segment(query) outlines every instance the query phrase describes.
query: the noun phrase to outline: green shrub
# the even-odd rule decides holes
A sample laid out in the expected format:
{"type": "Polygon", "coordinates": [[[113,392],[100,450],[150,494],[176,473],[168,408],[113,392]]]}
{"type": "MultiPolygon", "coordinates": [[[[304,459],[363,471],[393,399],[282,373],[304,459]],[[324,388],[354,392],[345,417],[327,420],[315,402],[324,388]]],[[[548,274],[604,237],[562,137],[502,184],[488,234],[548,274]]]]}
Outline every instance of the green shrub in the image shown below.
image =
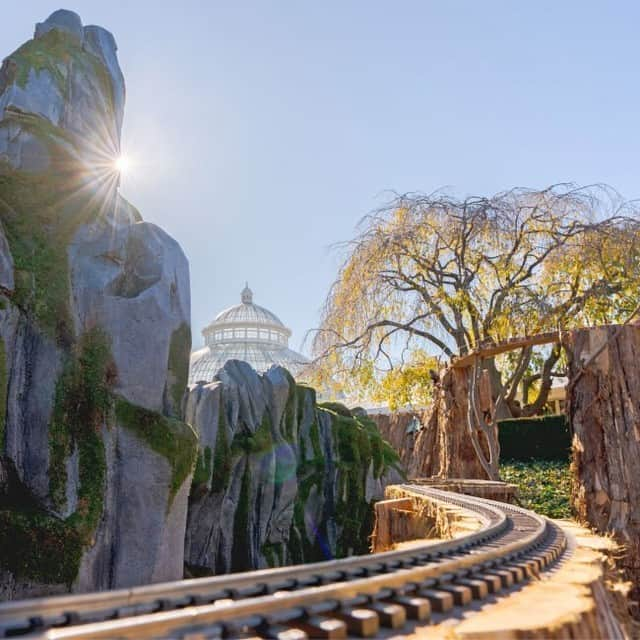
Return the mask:
{"type": "Polygon", "coordinates": [[[500,454],[501,459],[525,461],[530,460],[552,460],[565,462],[569,460],[571,445],[571,438],[567,419],[565,415],[550,415],[546,416],[503,420],[498,422],[499,432],[500,454]]]}
{"type": "Polygon", "coordinates": [[[571,487],[571,474],[568,462],[534,460],[529,462],[507,461],[500,465],[501,480],[517,485],[519,499],[523,507],[552,518],[567,518],[572,516],[570,503],[571,487]]]}

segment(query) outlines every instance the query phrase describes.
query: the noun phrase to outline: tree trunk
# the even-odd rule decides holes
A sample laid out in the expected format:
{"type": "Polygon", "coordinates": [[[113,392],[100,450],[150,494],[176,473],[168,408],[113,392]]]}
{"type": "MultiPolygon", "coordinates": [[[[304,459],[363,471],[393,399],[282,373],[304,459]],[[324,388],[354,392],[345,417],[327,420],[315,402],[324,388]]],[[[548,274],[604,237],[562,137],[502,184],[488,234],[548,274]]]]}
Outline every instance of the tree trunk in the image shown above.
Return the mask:
{"type": "Polygon", "coordinates": [[[414,460],[414,450],[416,439],[428,423],[431,413],[429,408],[411,412],[403,411],[387,414],[373,414],[369,416],[376,424],[383,438],[388,441],[398,454],[404,468],[408,470],[414,460]],[[410,431],[406,430],[411,426],[410,431]]]}
{"type": "Polygon", "coordinates": [[[573,433],[573,504],[579,518],[586,521],[600,532],[613,534],[626,548],[626,554],[622,561],[624,567],[634,585],[633,598],[640,595],[640,327],[630,326],[612,326],[578,330],[564,335],[563,342],[569,357],[569,385],[567,389],[567,409],[573,433]]]}
{"type": "MultiPolygon", "coordinates": [[[[475,452],[468,429],[468,417],[470,374],[470,368],[450,368],[441,372],[440,382],[434,388],[433,406],[425,427],[421,430],[416,439],[412,459],[407,471],[410,477],[426,477],[487,479],[488,477],[475,452]]],[[[485,456],[487,451],[484,446],[485,456]]]]}
{"type": "Polygon", "coordinates": [[[491,381],[492,395],[494,403],[496,403],[496,420],[508,419],[514,417],[510,408],[506,402],[497,403],[498,398],[504,391],[501,372],[497,369],[494,357],[490,357],[483,359],[482,366],[489,372],[489,376],[491,381]]]}

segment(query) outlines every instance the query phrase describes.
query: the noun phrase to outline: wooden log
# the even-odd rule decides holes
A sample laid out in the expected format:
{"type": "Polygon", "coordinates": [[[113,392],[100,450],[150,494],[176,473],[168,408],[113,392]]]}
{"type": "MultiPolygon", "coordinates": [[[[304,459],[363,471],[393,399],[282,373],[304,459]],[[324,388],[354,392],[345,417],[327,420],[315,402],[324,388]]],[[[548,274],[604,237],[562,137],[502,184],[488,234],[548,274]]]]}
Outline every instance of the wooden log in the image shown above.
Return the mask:
{"type": "Polygon", "coordinates": [[[371,537],[373,551],[378,552],[391,549],[394,543],[414,539],[416,535],[415,526],[416,515],[414,511],[412,498],[397,498],[376,502],[375,507],[375,522],[374,531],[371,537]]]}
{"type": "Polygon", "coordinates": [[[454,358],[451,366],[455,368],[465,368],[471,366],[477,358],[486,358],[529,346],[548,344],[559,342],[559,332],[553,331],[529,336],[525,336],[512,339],[507,341],[477,349],[468,354],[454,358]]]}
{"type": "Polygon", "coordinates": [[[468,417],[470,374],[469,368],[448,368],[443,371],[435,387],[433,405],[425,425],[417,437],[414,445],[412,458],[407,468],[409,476],[415,478],[436,476],[442,478],[466,478],[489,479],[474,450],[468,430],[468,417]]]}
{"type": "Polygon", "coordinates": [[[577,330],[564,335],[563,341],[569,360],[569,385],[567,391],[567,408],[573,435],[573,472],[574,476],[573,505],[579,518],[588,523],[601,533],[610,533],[627,549],[621,564],[634,585],[631,596],[636,601],[640,596],[640,326],[611,326],[577,330]]]}

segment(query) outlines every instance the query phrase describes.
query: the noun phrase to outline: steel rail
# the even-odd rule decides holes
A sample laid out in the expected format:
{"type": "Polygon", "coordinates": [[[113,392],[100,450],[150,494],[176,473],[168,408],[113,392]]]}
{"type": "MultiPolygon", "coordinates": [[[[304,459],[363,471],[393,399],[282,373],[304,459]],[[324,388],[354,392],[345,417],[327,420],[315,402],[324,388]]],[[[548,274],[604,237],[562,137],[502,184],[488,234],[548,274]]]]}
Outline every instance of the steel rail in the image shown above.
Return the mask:
{"type": "Polygon", "coordinates": [[[91,611],[98,606],[102,609],[109,607],[116,609],[157,600],[192,595],[198,596],[216,592],[237,590],[263,583],[267,585],[287,579],[303,580],[312,578],[320,572],[327,572],[330,565],[332,571],[355,571],[369,568],[374,565],[401,563],[413,564],[430,559],[437,555],[449,553],[484,542],[501,534],[509,524],[500,506],[473,505],[473,509],[466,508],[465,504],[472,502],[466,497],[458,499],[458,495],[439,492],[431,499],[447,506],[452,504],[482,522],[480,530],[448,541],[427,543],[414,547],[410,550],[384,552],[372,555],[356,556],[335,560],[246,572],[162,583],[139,587],[83,594],[48,597],[32,600],[11,601],[0,604],[0,632],[8,621],[36,616],[58,616],[72,610],[76,612],[91,611]],[[428,558],[423,557],[426,552],[428,558]]]}
{"type": "MultiPolygon", "coordinates": [[[[264,613],[269,610],[272,620],[275,612],[292,611],[304,616],[310,607],[333,601],[341,603],[353,598],[374,597],[383,590],[406,591],[408,585],[420,585],[427,581],[448,583],[452,580],[513,561],[527,552],[533,556],[525,562],[529,575],[543,568],[560,553],[562,544],[551,545],[552,551],[535,555],[536,549],[551,537],[562,541],[557,531],[549,531],[550,525],[544,518],[515,506],[447,492],[418,485],[402,485],[408,490],[449,506],[455,506],[482,521],[480,530],[447,542],[426,544],[403,551],[394,551],[321,563],[170,583],[104,593],[57,597],[31,601],[11,602],[0,605],[0,629],[19,632],[21,620],[23,632],[36,631],[36,637],[56,638],[155,637],[177,627],[209,625],[254,617],[255,625],[265,624],[264,613]],[[118,616],[122,619],[91,622],[82,618],[82,612],[103,613],[102,618],[118,616]],[[151,611],[170,608],[174,610],[150,613],[143,610],[126,611],[138,604],[151,605],[151,611]],[[45,629],[56,624],[70,626],[45,629]],[[38,635],[38,621],[42,632],[38,635]]],[[[512,577],[523,579],[525,572],[512,567],[512,577]]]]}

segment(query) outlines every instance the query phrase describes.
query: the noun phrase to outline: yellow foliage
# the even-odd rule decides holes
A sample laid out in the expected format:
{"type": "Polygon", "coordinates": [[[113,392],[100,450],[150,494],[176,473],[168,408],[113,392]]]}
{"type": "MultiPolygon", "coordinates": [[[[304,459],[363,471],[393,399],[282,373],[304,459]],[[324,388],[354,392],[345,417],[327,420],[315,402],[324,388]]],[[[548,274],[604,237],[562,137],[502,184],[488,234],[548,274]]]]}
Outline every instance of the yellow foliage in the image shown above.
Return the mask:
{"type": "Polygon", "coordinates": [[[359,236],[347,246],[347,256],[327,299],[319,332],[314,341],[319,381],[357,397],[379,399],[396,406],[408,403],[422,404],[430,392],[429,365],[422,355],[450,357],[489,343],[560,328],[624,320],[640,301],[640,232],[635,212],[626,207],[628,218],[606,217],[607,209],[621,210],[614,194],[605,189],[575,189],[567,184],[539,191],[513,190],[488,198],[471,198],[461,201],[439,194],[402,196],[367,219],[359,236]],[[415,354],[404,366],[407,354],[415,354]]]}

